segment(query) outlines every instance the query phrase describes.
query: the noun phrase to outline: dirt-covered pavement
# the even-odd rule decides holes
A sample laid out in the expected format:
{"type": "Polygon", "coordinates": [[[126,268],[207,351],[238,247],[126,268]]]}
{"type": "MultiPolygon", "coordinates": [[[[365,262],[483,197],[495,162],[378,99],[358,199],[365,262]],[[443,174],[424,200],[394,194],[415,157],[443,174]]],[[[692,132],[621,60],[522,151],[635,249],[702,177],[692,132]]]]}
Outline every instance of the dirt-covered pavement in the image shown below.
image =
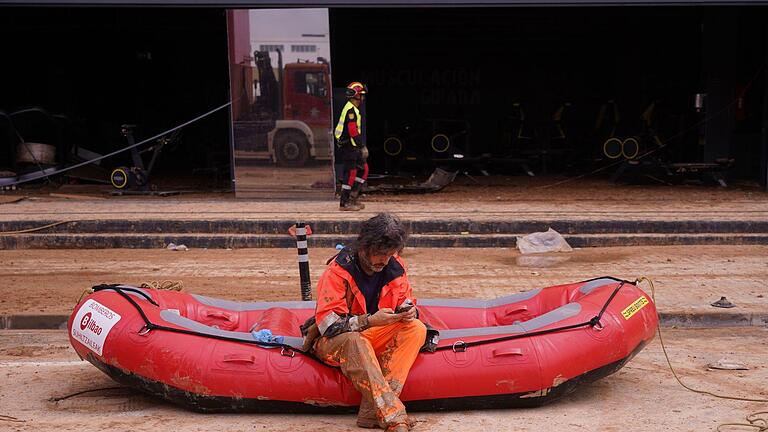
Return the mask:
{"type": "Polygon", "coordinates": [[[326,199],[300,200],[235,200],[233,193],[190,193],[166,197],[110,197],[102,190],[89,187],[66,186],[60,189],[45,188],[10,192],[0,196],[0,221],[39,220],[88,220],[173,218],[185,220],[256,219],[289,219],[299,217],[305,220],[353,220],[382,211],[394,212],[409,220],[448,219],[496,220],[500,218],[549,220],[558,219],[591,220],[597,219],[642,220],[768,220],[768,193],[755,185],[733,185],[728,188],[698,186],[638,185],[618,185],[602,180],[585,179],[559,184],[568,179],[541,177],[496,177],[461,178],[438,193],[414,195],[371,195],[364,198],[367,208],[361,212],[338,212],[338,203],[330,193],[326,199]]]}
{"type": "MultiPolygon", "coordinates": [[[[0,330],[0,415],[13,417],[18,420],[0,417],[0,430],[17,431],[92,431],[103,430],[146,431],[173,430],[178,432],[199,431],[358,431],[352,415],[206,415],[193,413],[125,389],[114,389],[88,393],[55,402],[51,400],[82,391],[118,386],[91,364],[79,360],[69,345],[65,331],[28,331],[0,330]]],[[[751,412],[768,410],[768,403],[753,403],[718,399],[690,392],[677,384],[669,370],[657,338],[618,373],[581,388],[556,403],[533,409],[503,409],[461,412],[425,412],[411,413],[417,421],[414,431],[612,431],[619,432],[714,431],[719,423],[740,422],[751,412]]],[[[674,366],[686,384],[698,389],[729,395],[764,399],[768,398],[768,328],[692,330],[665,330],[665,342],[674,366]],[[708,370],[707,365],[725,357],[742,363],[750,370],[708,370]]]]}
{"type": "MultiPolygon", "coordinates": [[[[566,253],[547,255],[522,255],[514,248],[407,248],[404,253],[415,294],[417,298],[492,298],[530,289],[584,280],[607,275],[633,280],[642,275],[655,280],[659,310],[663,312],[702,313],[725,310],[711,307],[710,303],[724,296],[738,306],[729,312],[766,313],[768,306],[768,246],[661,246],[643,247],[585,248],[566,253]]],[[[22,250],[0,251],[0,315],[21,314],[69,314],[83,290],[100,283],[123,283],[137,285],[147,281],[182,280],[186,291],[210,296],[243,301],[264,300],[299,300],[299,280],[295,249],[188,250],[181,251],[133,249],[85,250],[22,250]]],[[[314,286],[325,266],[324,262],[336,252],[331,249],[310,249],[311,274],[314,286]]]]}
{"type": "MultiPolygon", "coordinates": [[[[153,219],[202,220],[247,219],[358,220],[379,211],[393,211],[410,220],[633,220],[768,221],[768,194],[752,186],[722,188],[617,185],[588,180],[554,186],[558,179],[478,178],[481,186],[464,177],[438,194],[414,196],[368,196],[366,210],[358,214],[339,213],[333,199],[295,202],[234,200],[232,194],[185,194],[174,197],[108,197],[84,192],[78,199],[50,195],[58,190],[19,191],[0,196],[0,221],[49,221],[109,219],[153,219]]],[[[702,314],[720,310],[709,305],[723,295],[738,306],[730,312],[767,313],[768,301],[768,246],[662,246],[576,249],[573,253],[523,257],[513,248],[409,248],[404,251],[416,297],[491,298],[525,290],[608,275],[628,279],[644,276],[654,279],[659,312],[702,314]]],[[[117,386],[94,366],[80,361],[68,343],[66,331],[0,330],[0,431],[88,431],[92,430],[273,431],[357,430],[352,415],[198,415],[124,389],[102,390],[54,402],[50,399],[81,391],[117,386]]],[[[157,249],[0,250],[0,315],[69,315],[83,290],[100,283],[140,284],[147,281],[182,280],[186,292],[243,301],[299,299],[299,281],[295,249],[193,249],[183,252],[157,249]]],[[[582,388],[560,401],[542,408],[415,414],[416,431],[714,431],[719,423],[740,422],[751,412],[768,410],[768,404],[716,399],[680,388],[669,371],[657,338],[618,373],[582,388]]],[[[764,327],[709,329],[663,329],[673,363],[687,384],[716,393],[768,399],[768,329],[764,327]],[[725,357],[748,365],[745,371],[707,370],[707,365],[725,357]]],[[[310,249],[313,287],[334,249],[310,249]]]]}

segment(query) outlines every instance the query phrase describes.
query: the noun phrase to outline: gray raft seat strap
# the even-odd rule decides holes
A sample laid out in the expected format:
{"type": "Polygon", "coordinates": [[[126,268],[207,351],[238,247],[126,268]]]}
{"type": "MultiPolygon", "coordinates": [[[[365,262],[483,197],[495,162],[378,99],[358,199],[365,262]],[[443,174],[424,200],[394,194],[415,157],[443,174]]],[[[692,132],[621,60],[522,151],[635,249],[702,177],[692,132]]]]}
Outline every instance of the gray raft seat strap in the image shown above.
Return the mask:
{"type": "Polygon", "coordinates": [[[613,284],[620,283],[621,281],[616,279],[610,278],[600,278],[587,282],[578,289],[581,293],[586,295],[590,293],[594,290],[600,287],[613,284]]]}
{"type": "Polygon", "coordinates": [[[280,307],[288,309],[310,309],[314,310],[316,306],[316,302],[312,301],[293,301],[271,302],[241,302],[208,297],[196,294],[191,294],[193,298],[205,305],[241,312],[260,310],[264,310],[276,307],[280,307]]]}
{"type": "MultiPolygon", "coordinates": [[[[253,343],[256,341],[250,332],[239,332],[224,330],[209,326],[179,315],[171,310],[162,310],[159,315],[164,321],[201,334],[215,336],[223,337],[245,341],[253,343]]],[[[289,346],[298,350],[301,350],[303,343],[303,338],[291,336],[284,336],[284,343],[289,346]]]]}
{"type": "Polygon", "coordinates": [[[505,326],[484,327],[480,327],[440,331],[440,339],[448,339],[467,338],[475,336],[498,335],[508,335],[532,332],[542,328],[576,316],[581,312],[582,308],[579,303],[569,303],[540,316],[524,322],[505,326]]]}

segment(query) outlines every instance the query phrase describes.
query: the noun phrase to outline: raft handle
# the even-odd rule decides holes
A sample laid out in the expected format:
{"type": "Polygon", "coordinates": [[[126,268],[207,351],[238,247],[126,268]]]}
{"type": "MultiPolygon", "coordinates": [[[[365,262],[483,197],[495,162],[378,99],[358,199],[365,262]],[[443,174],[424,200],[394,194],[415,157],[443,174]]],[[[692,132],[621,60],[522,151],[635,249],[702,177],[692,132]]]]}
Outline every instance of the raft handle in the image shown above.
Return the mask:
{"type": "Polygon", "coordinates": [[[460,340],[455,342],[452,346],[452,349],[454,353],[461,352],[466,352],[467,346],[467,344],[463,341],[460,340]]]}
{"type": "Polygon", "coordinates": [[[295,351],[291,349],[287,349],[284,347],[282,347],[281,350],[280,354],[283,356],[285,356],[293,358],[295,355],[295,351]]]}
{"type": "Polygon", "coordinates": [[[151,329],[148,325],[145,325],[139,330],[138,335],[140,336],[144,336],[148,334],[151,330],[151,329]]]}
{"type": "Polygon", "coordinates": [[[500,349],[496,349],[492,351],[492,353],[494,357],[506,356],[523,356],[524,354],[521,348],[502,348],[500,349]]]}

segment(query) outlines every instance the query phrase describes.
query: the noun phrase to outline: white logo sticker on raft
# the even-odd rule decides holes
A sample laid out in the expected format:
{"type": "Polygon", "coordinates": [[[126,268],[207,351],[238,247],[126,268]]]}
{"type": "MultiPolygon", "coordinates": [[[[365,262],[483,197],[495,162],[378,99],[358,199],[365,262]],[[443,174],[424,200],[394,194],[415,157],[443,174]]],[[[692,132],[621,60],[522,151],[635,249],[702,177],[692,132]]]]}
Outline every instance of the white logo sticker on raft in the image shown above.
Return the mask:
{"type": "Polygon", "coordinates": [[[78,311],[73,321],[71,333],[72,337],[94,352],[101,356],[106,338],[112,328],[121,318],[121,316],[103,305],[93,300],[87,300],[78,311]]]}

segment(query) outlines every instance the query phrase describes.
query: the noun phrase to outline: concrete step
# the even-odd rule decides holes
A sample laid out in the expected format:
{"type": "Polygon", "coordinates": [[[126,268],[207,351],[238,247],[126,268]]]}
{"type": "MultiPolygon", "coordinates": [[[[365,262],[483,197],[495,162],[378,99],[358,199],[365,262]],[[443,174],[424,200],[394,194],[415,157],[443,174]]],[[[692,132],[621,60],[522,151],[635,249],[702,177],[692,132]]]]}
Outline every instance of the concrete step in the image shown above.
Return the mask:
{"type": "MultiPolygon", "coordinates": [[[[164,248],[170,243],[183,244],[190,248],[290,248],[296,246],[295,241],[285,234],[142,233],[87,233],[77,234],[54,233],[50,234],[26,234],[0,235],[0,249],[107,249],[112,248],[151,249],[164,248]]],[[[565,238],[572,247],[647,246],[678,245],[768,245],[768,233],[748,234],[734,233],[676,234],[565,234],[565,238]]],[[[414,247],[516,247],[516,238],[525,234],[411,234],[407,246],[414,247]]],[[[339,244],[350,244],[356,236],[337,234],[318,234],[310,236],[309,247],[331,248],[339,244]]]]}
{"type": "MultiPolygon", "coordinates": [[[[640,233],[661,234],[691,234],[710,233],[751,234],[768,233],[768,221],[740,220],[630,220],[601,219],[585,220],[552,219],[477,220],[463,218],[459,219],[403,220],[411,234],[458,234],[465,232],[476,234],[502,234],[544,231],[551,227],[562,234],[636,234],[640,233]]],[[[0,222],[0,234],[28,230],[35,233],[95,233],[145,233],[168,234],[172,233],[241,234],[282,234],[297,221],[286,219],[269,220],[265,219],[253,220],[232,219],[220,220],[147,219],[135,220],[85,220],[65,221],[52,219],[35,221],[23,220],[0,222]]],[[[358,232],[360,220],[317,220],[305,219],[317,233],[330,234],[346,234],[358,232]]]]}

